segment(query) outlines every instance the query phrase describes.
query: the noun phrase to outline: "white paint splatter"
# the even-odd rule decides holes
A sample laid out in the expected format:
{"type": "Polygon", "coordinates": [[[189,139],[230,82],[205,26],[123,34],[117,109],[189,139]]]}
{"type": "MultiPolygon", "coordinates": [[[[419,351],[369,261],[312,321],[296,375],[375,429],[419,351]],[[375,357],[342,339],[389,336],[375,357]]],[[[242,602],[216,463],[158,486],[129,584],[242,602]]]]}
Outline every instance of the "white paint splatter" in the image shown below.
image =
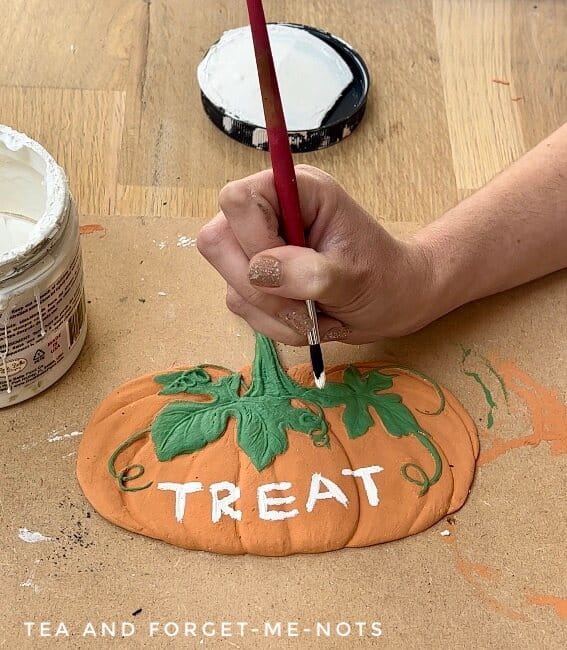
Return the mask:
{"type": "Polygon", "coordinates": [[[194,238],[183,235],[182,235],[178,237],[177,242],[177,247],[181,247],[184,248],[188,247],[192,247],[196,245],[196,239],[194,238]]]}
{"type": "Polygon", "coordinates": [[[62,433],[63,430],[54,430],[48,440],[49,443],[58,442],[67,439],[82,435],[83,431],[73,431],[69,433],[62,433]]]}
{"type": "Polygon", "coordinates": [[[166,296],[167,294],[167,293],[163,291],[159,291],[158,294],[158,296],[166,296]]]}
{"type": "Polygon", "coordinates": [[[70,49],[71,53],[75,53],[76,49],[76,46],[73,44],[71,44],[70,49]]]}
{"type": "Polygon", "coordinates": [[[39,586],[33,582],[33,581],[32,577],[28,577],[25,581],[20,583],[20,586],[26,588],[33,588],[34,592],[37,593],[39,592],[39,586]]]}
{"type": "Polygon", "coordinates": [[[159,240],[159,241],[154,239],[153,242],[161,251],[167,247],[167,240],[159,240]]]}
{"type": "Polygon", "coordinates": [[[445,537],[450,535],[450,531],[447,529],[446,529],[440,532],[441,537],[442,536],[445,537]]]}
{"type": "MultiPolygon", "coordinates": [[[[47,442],[51,443],[60,441],[82,435],[82,431],[73,431],[65,434],[65,427],[61,428],[53,429],[48,435],[47,442]]],[[[21,450],[28,450],[34,448],[44,441],[40,440],[35,442],[25,443],[21,446],[21,450]]]]}
{"type": "Polygon", "coordinates": [[[27,543],[37,543],[41,542],[52,541],[52,538],[44,535],[38,532],[31,531],[26,528],[20,528],[19,530],[18,537],[23,541],[27,543]]]}

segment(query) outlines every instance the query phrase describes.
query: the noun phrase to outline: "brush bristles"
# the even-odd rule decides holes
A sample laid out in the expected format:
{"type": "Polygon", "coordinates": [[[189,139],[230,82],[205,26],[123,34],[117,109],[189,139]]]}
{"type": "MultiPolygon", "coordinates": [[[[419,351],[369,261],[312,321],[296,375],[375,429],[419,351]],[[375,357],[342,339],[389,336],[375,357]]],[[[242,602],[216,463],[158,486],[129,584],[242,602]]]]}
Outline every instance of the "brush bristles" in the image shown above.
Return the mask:
{"type": "Polygon", "coordinates": [[[314,345],[310,345],[310,355],[314,378],[317,387],[321,389],[325,386],[325,378],[324,363],[320,344],[316,344],[314,345]]]}

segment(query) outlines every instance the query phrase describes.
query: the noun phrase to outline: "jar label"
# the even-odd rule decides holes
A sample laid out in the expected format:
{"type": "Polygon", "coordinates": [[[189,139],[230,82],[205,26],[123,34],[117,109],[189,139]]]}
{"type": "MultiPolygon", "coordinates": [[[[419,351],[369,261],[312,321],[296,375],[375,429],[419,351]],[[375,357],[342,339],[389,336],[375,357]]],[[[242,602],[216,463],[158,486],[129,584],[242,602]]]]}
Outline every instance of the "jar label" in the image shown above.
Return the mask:
{"type": "Polygon", "coordinates": [[[34,299],[10,306],[7,321],[4,322],[6,314],[0,314],[0,393],[10,393],[38,382],[42,376],[51,371],[60,364],[62,369],[68,365],[69,356],[78,354],[75,346],[82,340],[86,324],[86,308],[83,281],[82,259],[79,246],[69,268],[54,282],[45,289],[37,292],[34,299]]]}

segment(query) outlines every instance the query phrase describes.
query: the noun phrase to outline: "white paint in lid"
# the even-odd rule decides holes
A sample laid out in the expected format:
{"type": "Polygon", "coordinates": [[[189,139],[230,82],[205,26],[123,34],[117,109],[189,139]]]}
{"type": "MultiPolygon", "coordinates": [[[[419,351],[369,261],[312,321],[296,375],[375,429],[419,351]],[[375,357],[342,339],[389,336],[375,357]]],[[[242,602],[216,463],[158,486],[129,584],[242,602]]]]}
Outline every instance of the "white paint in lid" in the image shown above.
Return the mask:
{"type": "MultiPolygon", "coordinates": [[[[323,119],[353,79],[352,72],[340,54],[322,40],[301,28],[288,25],[269,24],[268,30],[281,97],[288,130],[293,131],[316,129],[320,127],[323,119]]],[[[250,26],[230,30],[224,33],[217,43],[212,46],[198,68],[198,79],[201,90],[211,102],[220,107],[230,116],[264,128],[265,123],[255,59],[250,26]]]]}

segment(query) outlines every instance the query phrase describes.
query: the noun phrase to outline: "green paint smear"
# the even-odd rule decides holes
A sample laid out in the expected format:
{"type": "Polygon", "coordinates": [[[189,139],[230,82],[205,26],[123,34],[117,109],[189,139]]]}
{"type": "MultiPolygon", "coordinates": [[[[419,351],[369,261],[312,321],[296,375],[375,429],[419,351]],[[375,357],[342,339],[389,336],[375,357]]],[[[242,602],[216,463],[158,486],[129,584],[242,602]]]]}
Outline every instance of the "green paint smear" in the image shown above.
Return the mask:
{"type": "MultiPolygon", "coordinates": [[[[463,352],[463,356],[461,362],[464,374],[472,378],[480,385],[489,408],[487,416],[487,428],[491,429],[494,423],[494,409],[498,407],[491,392],[477,372],[466,370],[464,366],[465,361],[473,351],[469,348],[462,348],[463,352]]],[[[484,357],[477,355],[481,359],[483,363],[495,376],[498,380],[506,400],[508,400],[508,393],[503,380],[484,357]]]]}
{"type": "MultiPolygon", "coordinates": [[[[441,457],[429,434],[421,429],[412,413],[404,404],[399,394],[381,392],[394,386],[392,376],[375,369],[363,374],[355,367],[345,369],[342,382],[328,382],[323,390],[303,386],[291,379],[281,367],[273,341],[257,333],[255,355],[250,386],[245,386],[241,374],[222,368],[227,374],[213,380],[205,365],[182,371],[156,376],[155,381],[163,386],[160,395],[180,394],[203,395],[210,397],[207,401],[181,401],[168,403],[156,416],[150,430],[157,458],[163,463],[185,453],[195,453],[224,435],[231,418],[235,421],[237,443],[260,472],[288,449],[288,432],[293,431],[308,435],[315,446],[331,446],[324,409],[342,407],[342,421],[349,438],[354,439],[366,435],[375,422],[374,414],[393,438],[412,436],[429,452],[434,463],[434,472],[431,477],[417,464],[407,463],[400,470],[405,480],[417,485],[422,495],[440,479],[442,471],[441,457]]],[[[118,456],[127,446],[140,438],[136,433],[116,450],[109,461],[109,470],[122,490],[134,490],[127,483],[143,475],[142,466],[132,465],[119,472],[114,467],[118,456]]],[[[438,415],[445,407],[445,398],[437,384],[420,373],[412,373],[429,382],[438,394],[440,405],[435,412],[423,412],[428,415],[438,415]]],[[[147,489],[148,484],[137,489],[147,489]]]]}
{"type": "Polygon", "coordinates": [[[506,403],[508,403],[509,395],[503,379],[486,358],[479,355],[484,364],[488,368],[489,372],[493,374],[497,380],[500,386],[505,399],[506,403]]]}

